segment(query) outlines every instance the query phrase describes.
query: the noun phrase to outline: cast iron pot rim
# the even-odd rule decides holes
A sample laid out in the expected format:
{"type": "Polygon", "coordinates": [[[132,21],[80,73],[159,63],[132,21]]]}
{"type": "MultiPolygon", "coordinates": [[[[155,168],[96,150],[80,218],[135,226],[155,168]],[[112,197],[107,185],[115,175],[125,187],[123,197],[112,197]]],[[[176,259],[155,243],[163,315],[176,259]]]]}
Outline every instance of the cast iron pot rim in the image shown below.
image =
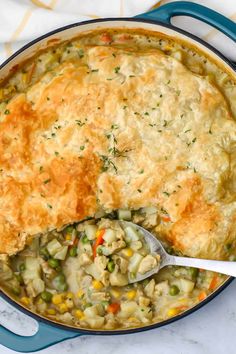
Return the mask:
{"type": "MultiPolygon", "coordinates": [[[[76,332],[80,334],[107,335],[115,335],[130,334],[155,329],[170,324],[193,313],[211,301],[225,289],[234,279],[234,277],[229,277],[225,282],[203,300],[196,305],[180,314],[169,319],[146,326],[128,329],[112,330],[100,330],[84,329],[67,326],[67,325],[54,322],[31,311],[22,306],[0,289],[0,295],[11,305],[25,314],[33,318],[38,322],[41,322],[54,327],[72,332],[76,332]]],[[[200,38],[177,27],[157,20],[150,20],[139,18],[129,18],[126,17],[122,18],[118,17],[116,18],[109,18],[89,20],[75,23],[64,26],[51,31],[31,41],[18,50],[0,65],[0,70],[1,70],[16,57],[35,44],[50,36],[72,28],[81,26],[93,23],[112,22],[118,21],[127,22],[149,23],[171,29],[201,44],[214,53],[236,72],[236,66],[218,50],[211,45],[200,38]]]]}

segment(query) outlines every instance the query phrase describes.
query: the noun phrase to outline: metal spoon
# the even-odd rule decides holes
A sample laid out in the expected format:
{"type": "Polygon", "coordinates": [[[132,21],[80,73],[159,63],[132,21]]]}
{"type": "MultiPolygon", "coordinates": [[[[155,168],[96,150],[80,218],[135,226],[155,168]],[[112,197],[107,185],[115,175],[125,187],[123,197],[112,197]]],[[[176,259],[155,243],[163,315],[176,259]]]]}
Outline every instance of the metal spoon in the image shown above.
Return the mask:
{"type": "Polygon", "coordinates": [[[155,255],[160,254],[160,263],[154,268],[148,272],[144,274],[137,273],[135,278],[129,279],[129,283],[133,283],[139,281],[141,281],[155,274],[164,267],[169,265],[186,266],[195,268],[199,268],[212,271],[217,272],[236,277],[236,262],[210,260],[193,258],[174,256],[167,253],[161,243],[157,238],[148,231],[142,227],[138,225],[131,222],[125,221],[119,221],[124,227],[129,226],[135,229],[143,235],[144,239],[150,250],[150,254],[155,255]]]}

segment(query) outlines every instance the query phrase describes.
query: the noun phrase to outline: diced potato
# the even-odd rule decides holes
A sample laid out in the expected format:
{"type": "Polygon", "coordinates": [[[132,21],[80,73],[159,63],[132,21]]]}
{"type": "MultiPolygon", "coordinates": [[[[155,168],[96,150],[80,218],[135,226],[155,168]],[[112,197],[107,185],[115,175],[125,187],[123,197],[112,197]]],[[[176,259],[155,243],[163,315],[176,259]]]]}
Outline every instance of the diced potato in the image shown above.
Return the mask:
{"type": "Polygon", "coordinates": [[[43,280],[39,278],[37,278],[33,280],[32,283],[33,286],[36,293],[36,296],[45,290],[45,284],[43,280]]]}
{"type": "Polygon", "coordinates": [[[127,220],[127,221],[131,220],[132,217],[131,212],[130,210],[124,209],[119,209],[118,212],[118,219],[123,220],[127,220]]]}
{"type": "Polygon", "coordinates": [[[141,261],[142,261],[143,257],[143,256],[138,253],[136,253],[130,258],[130,262],[128,268],[129,272],[135,273],[137,270],[141,261]]]}
{"type": "Polygon", "coordinates": [[[96,316],[92,318],[87,318],[86,321],[92,329],[101,328],[103,325],[105,320],[104,317],[98,316],[96,316]]]}
{"type": "Polygon", "coordinates": [[[97,230],[98,229],[96,225],[85,225],[84,229],[85,231],[85,233],[88,239],[90,240],[94,240],[96,238],[96,234],[97,230]]]}
{"type": "Polygon", "coordinates": [[[91,255],[93,254],[92,247],[90,243],[82,244],[84,243],[80,242],[79,247],[79,249],[83,252],[88,253],[86,254],[91,255]]]}
{"type": "Polygon", "coordinates": [[[134,301],[128,301],[130,302],[125,302],[121,303],[121,309],[119,315],[119,316],[128,318],[129,317],[137,310],[138,306],[136,302],[134,301]]]}
{"type": "Polygon", "coordinates": [[[123,274],[116,272],[114,272],[110,274],[110,282],[112,286],[124,286],[128,284],[128,278],[127,274],[123,274]]]}
{"type": "Polygon", "coordinates": [[[147,307],[150,303],[150,299],[146,297],[140,296],[139,299],[139,305],[143,307],[147,307]]]}
{"type": "Polygon", "coordinates": [[[94,279],[99,280],[101,279],[101,272],[99,268],[97,267],[95,263],[93,263],[85,267],[85,269],[86,273],[91,275],[94,279]]]}
{"type": "Polygon", "coordinates": [[[180,281],[180,285],[181,289],[184,293],[188,293],[192,292],[192,291],[194,288],[195,284],[194,282],[187,279],[181,278],[180,281]]]}
{"type": "Polygon", "coordinates": [[[160,296],[165,295],[167,295],[169,292],[169,288],[170,288],[167,280],[166,280],[164,281],[163,281],[155,285],[155,293],[160,296]]]}
{"type": "Polygon", "coordinates": [[[51,256],[55,256],[56,253],[59,252],[62,247],[62,246],[58,240],[54,239],[48,243],[47,248],[48,251],[51,256]]]}
{"type": "Polygon", "coordinates": [[[137,317],[144,323],[148,323],[152,318],[152,312],[150,307],[147,307],[139,306],[136,312],[137,317]]]}
{"type": "Polygon", "coordinates": [[[117,240],[115,231],[111,229],[106,229],[105,233],[104,234],[103,238],[105,241],[106,242],[109,244],[110,244],[115,241],[117,240]]]}
{"type": "Polygon", "coordinates": [[[98,306],[96,305],[88,307],[84,310],[84,315],[88,318],[96,316],[99,314],[98,311],[98,306]]]}
{"type": "Polygon", "coordinates": [[[65,260],[67,254],[68,248],[68,246],[63,246],[54,256],[55,259],[61,260],[65,260]]]}
{"type": "Polygon", "coordinates": [[[145,287],[144,290],[145,294],[149,297],[153,297],[155,286],[155,282],[153,278],[145,287]]]}
{"type": "Polygon", "coordinates": [[[128,242],[135,241],[139,241],[139,235],[137,231],[136,231],[134,227],[130,226],[127,226],[125,229],[125,234],[126,234],[125,238],[128,242]]]}
{"type": "Polygon", "coordinates": [[[35,279],[40,278],[40,269],[41,269],[39,260],[36,258],[31,257],[27,257],[25,261],[25,264],[26,268],[22,273],[23,278],[25,283],[27,284],[35,279]]]}

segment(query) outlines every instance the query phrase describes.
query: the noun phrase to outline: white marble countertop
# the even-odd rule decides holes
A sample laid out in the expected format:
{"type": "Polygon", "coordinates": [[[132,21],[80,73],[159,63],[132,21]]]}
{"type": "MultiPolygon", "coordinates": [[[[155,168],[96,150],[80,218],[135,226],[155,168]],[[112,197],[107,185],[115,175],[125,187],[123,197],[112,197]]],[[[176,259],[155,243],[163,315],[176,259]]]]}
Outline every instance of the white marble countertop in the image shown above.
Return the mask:
{"type": "MultiPolygon", "coordinates": [[[[129,354],[132,352],[136,354],[146,354],[146,353],[159,354],[236,354],[236,348],[235,338],[236,330],[236,303],[235,299],[236,289],[236,283],[235,281],[220,294],[208,304],[196,312],[187,317],[167,326],[147,332],[140,333],[122,336],[84,336],[63,342],[44,350],[37,352],[40,354],[53,354],[57,353],[62,354],[88,354],[92,353],[97,354],[129,354]]],[[[14,329],[19,328],[19,322],[21,330],[28,333],[32,332],[33,325],[28,322],[28,326],[16,316],[12,310],[6,310],[6,305],[0,301],[0,322],[9,324],[14,322],[14,329]]],[[[16,353],[0,345],[0,354],[10,354],[16,353]]]]}

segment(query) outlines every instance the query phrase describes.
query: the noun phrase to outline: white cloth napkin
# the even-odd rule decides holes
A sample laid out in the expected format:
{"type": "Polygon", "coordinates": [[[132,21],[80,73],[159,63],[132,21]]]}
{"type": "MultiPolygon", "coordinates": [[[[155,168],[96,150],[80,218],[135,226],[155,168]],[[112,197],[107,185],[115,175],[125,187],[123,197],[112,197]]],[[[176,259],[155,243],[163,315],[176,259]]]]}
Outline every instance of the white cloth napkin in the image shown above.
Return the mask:
{"type": "MultiPolygon", "coordinates": [[[[153,6],[158,6],[170,2],[170,0],[71,0],[0,0],[0,62],[2,62],[19,48],[31,40],[49,31],[74,22],[103,17],[131,17],[149,10],[153,6]]],[[[201,37],[210,42],[219,49],[232,60],[236,61],[236,47],[234,42],[228,39],[224,39],[223,35],[214,30],[210,27],[202,23],[195,25],[192,19],[178,18],[173,20],[173,23],[201,37]]],[[[214,9],[231,18],[236,21],[236,0],[198,0],[197,2],[214,9]]]]}

